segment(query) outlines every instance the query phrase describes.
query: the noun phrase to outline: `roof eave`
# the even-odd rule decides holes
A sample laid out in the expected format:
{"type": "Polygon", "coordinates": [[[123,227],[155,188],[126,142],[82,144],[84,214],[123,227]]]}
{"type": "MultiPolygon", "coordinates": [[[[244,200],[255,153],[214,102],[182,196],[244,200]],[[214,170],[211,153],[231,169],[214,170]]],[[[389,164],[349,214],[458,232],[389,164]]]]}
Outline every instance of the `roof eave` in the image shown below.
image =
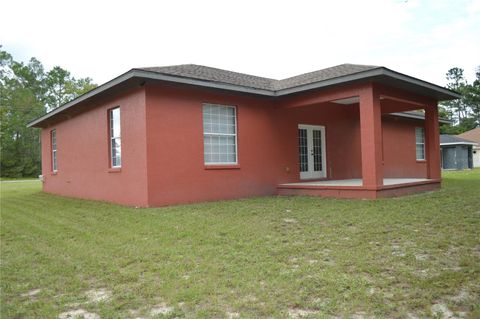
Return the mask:
{"type": "Polygon", "coordinates": [[[457,99],[461,98],[461,94],[452,90],[443,87],[426,81],[394,71],[384,67],[381,67],[382,71],[383,71],[383,75],[400,80],[432,90],[442,94],[446,97],[451,100],[453,99],[457,99]]]}
{"type": "MultiPolygon", "coordinates": [[[[407,118],[422,120],[425,120],[425,116],[421,115],[419,115],[403,112],[395,112],[393,113],[388,113],[388,115],[390,115],[407,118]]],[[[439,122],[443,124],[453,124],[453,121],[447,119],[441,118],[439,118],[439,122]]]]}
{"type": "Polygon", "coordinates": [[[466,145],[477,146],[478,144],[479,143],[469,142],[447,142],[445,143],[440,143],[441,146],[454,145],[466,145]]]}
{"type": "Polygon", "coordinates": [[[429,90],[437,92],[444,96],[445,99],[456,99],[462,96],[458,93],[453,91],[431,83],[406,75],[389,69],[384,67],[380,67],[373,69],[359,72],[313,83],[306,84],[291,88],[283,89],[276,91],[276,96],[281,96],[300,92],[310,90],[352,82],[369,79],[371,78],[386,77],[406,82],[411,84],[429,89],[429,90]]]}

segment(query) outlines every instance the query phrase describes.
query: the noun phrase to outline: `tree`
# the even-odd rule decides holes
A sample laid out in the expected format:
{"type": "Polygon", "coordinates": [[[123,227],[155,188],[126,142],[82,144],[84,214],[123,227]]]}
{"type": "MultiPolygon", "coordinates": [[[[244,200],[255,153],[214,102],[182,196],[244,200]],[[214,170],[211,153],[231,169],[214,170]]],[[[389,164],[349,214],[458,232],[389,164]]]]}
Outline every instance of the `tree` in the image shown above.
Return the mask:
{"type": "Polygon", "coordinates": [[[480,127],[480,66],[478,66],[476,70],[476,78],[472,84],[467,86],[465,92],[465,103],[469,106],[470,110],[470,114],[475,126],[480,127]]]}
{"type": "Polygon", "coordinates": [[[447,80],[449,81],[447,85],[448,88],[460,93],[461,98],[451,101],[445,101],[440,104],[440,113],[442,117],[446,117],[454,122],[454,125],[450,126],[444,125],[441,126],[441,133],[450,134],[459,134],[476,127],[476,126],[480,126],[480,67],[477,68],[476,77],[477,79],[471,84],[468,83],[465,78],[463,69],[455,67],[449,70],[446,75],[447,80]]]}
{"type": "Polygon", "coordinates": [[[90,78],[74,79],[69,72],[59,67],[55,67],[46,73],[41,62],[32,57],[27,64],[15,61],[9,53],[2,50],[0,45],[0,173],[2,177],[36,176],[41,173],[40,133],[38,129],[26,127],[27,123],[53,109],[96,87],[90,78]]]}
{"type": "Polygon", "coordinates": [[[2,176],[12,177],[31,176],[38,175],[40,168],[40,153],[39,130],[26,128],[26,123],[32,119],[46,113],[42,100],[44,89],[41,83],[43,79],[43,67],[39,61],[32,58],[27,65],[14,61],[11,55],[4,51],[0,51],[0,64],[1,68],[0,77],[0,152],[1,156],[0,167],[2,176]]]}
{"type": "Polygon", "coordinates": [[[448,108],[451,113],[453,118],[460,122],[467,116],[467,109],[464,100],[463,96],[465,93],[467,83],[464,77],[463,73],[464,73],[463,69],[456,67],[451,69],[446,73],[446,77],[449,82],[446,86],[450,89],[456,91],[462,95],[462,98],[456,100],[445,102],[445,105],[448,105],[448,108]]]}
{"type": "Polygon", "coordinates": [[[78,80],[71,76],[70,72],[58,66],[56,66],[46,74],[46,78],[45,81],[47,89],[46,96],[46,103],[49,111],[50,110],[54,109],[72,100],[76,97],[96,87],[91,78],[82,78],[78,80]]]}

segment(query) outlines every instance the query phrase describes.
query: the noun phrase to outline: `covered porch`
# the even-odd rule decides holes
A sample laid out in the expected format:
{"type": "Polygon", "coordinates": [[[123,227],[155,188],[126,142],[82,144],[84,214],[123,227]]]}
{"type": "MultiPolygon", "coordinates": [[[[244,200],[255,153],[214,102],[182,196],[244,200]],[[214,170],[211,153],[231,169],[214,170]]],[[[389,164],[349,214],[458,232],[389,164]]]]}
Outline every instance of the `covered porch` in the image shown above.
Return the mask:
{"type": "MultiPolygon", "coordinates": [[[[283,100],[278,109],[283,115],[282,130],[294,125],[298,128],[299,134],[296,153],[296,165],[289,177],[279,181],[276,192],[280,195],[307,195],[350,198],[372,198],[397,196],[437,189],[441,186],[438,109],[437,99],[432,92],[422,92],[414,84],[400,88],[388,86],[383,83],[368,83],[297,96],[283,100]],[[403,128],[393,118],[397,114],[419,110],[422,118],[413,120],[403,128]],[[319,168],[322,174],[305,174],[307,165],[310,171],[319,168]],[[420,141],[416,140],[416,128],[422,129],[422,137],[420,141]],[[310,162],[302,158],[302,154],[313,157],[310,162]],[[419,157],[415,155],[419,146],[423,155],[419,157]],[[308,134],[312,136],[313,142],[301,142],[308,139],[308,134]],[[328,110],[323,114],[318,111],[322,108],[328,110]],[[317,133],[317,145],[313,133],[317,133]],[[303,113],[303,117],[298,114],[303,113]]],[[[292,147],[285,156],[291,156],[292,147]]],[[[293,130],[288,134],[293,135],[293,130]]]]}

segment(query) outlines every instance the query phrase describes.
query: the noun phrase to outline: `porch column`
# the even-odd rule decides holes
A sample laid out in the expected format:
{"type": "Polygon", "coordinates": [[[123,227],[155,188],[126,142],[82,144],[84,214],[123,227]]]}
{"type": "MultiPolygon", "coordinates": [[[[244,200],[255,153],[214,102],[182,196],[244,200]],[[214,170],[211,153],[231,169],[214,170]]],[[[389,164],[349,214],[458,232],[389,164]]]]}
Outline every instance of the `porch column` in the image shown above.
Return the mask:
{"type": "Polygon", "coordinates": [[[382,151],[383,148],[382,133],[380,97],[374,86],[370,86],[362,90],[359,97],[360,101],[360,123],[361,145],[362,172],[363,186],[371,188],[377,188],[383,185],[383,174],[382,151]]]}
{"type": "Polygon", "coordinates": [[[425,153],[427,164],[427,178],[432,179],[440,179],[441,177],[440,151],[439,130],[438,107],[436,103],[434,104],[430,104],[425,107],[425,153]]]}

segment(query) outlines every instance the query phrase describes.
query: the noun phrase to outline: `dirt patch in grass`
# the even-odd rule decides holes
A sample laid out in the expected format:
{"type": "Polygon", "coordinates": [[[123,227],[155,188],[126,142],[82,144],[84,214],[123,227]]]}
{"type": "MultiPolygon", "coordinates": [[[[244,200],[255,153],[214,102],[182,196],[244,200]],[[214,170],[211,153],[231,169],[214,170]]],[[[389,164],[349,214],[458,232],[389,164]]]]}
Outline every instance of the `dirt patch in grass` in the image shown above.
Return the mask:
{"type": "Polygon", "coordinates": [[[93,303],[104,302],[105,302],[111,299],[112,295],[112,293],[106,289],[102,288],[100,289],[93,289],[86,292],[85,294],[89,301],[93,303]]]}
{"type": "Polygon", "coordinates": [[[41,289],[33,289],[29,291],[20,295],[23,297],[29,297],[33,299],[43,290],[41,289]]]}
{"type": "Polygon", "coordinates": [[[442,319],[451,319],[456,318],[453,316],[453,312],[448,308],[446,304],[442,303],[439,303],[435,304],[431,307],[432,315],[442,319]]]}
{"type": "Polygon", "coordinates": [[[393,256],[402,257],[406,256],[406,254],[403,249],[400,245],[392,245],[391,247],[393,256]]]}
{"type": "Polygon", "coordinates": [[[419,261],[424,261],[430,258],[429,257],[427,254],[426,254],[416,254],[414,255],[416,260],[419,261]]]}
{"type": "Polygon", "coordinates": [[[288,310],[288,317],[293,319],[300,318],[305,318],[313,316],[317,314],[319,312],[317,311],[304,309],[294,308],[288,310]]]}
{"type": "Polygon", "coordinates": [[[58,319],[100,319],[100,317],[98,314],[89,312],[85,310],[80,308],[81,309],[70,310],[59,314],[58,319]]]}
{"type": "Polygon", "coordinates": [[[227,319],[233,319],[240,318],[240,313],[236,312],[227,312],[226,315],[227,319]]]}
{"type": "Polygon", "coordinates": [[[156,305],[150,310],[150,315],[152,316],[163,315],[167,315],[173,312],[174,310],[174,308],[170,306],[169,306],[165,303],[161,303],[156,305]]]}
{"type": "Polygon", "coordinates": [[[449,298],[456,303],[461,303],[467,301],[470,297],[470,293],[465,289],[461,289],[459,293],[456,295],[452,297],[449,298]]]}
{"type": "Polygon", "coordinates": [[[364,312],[358,312],[354,313],[351,317],[351,319],[364,319],[371,318],[373,317],[367,316],[368,315],[364,312]]]}

